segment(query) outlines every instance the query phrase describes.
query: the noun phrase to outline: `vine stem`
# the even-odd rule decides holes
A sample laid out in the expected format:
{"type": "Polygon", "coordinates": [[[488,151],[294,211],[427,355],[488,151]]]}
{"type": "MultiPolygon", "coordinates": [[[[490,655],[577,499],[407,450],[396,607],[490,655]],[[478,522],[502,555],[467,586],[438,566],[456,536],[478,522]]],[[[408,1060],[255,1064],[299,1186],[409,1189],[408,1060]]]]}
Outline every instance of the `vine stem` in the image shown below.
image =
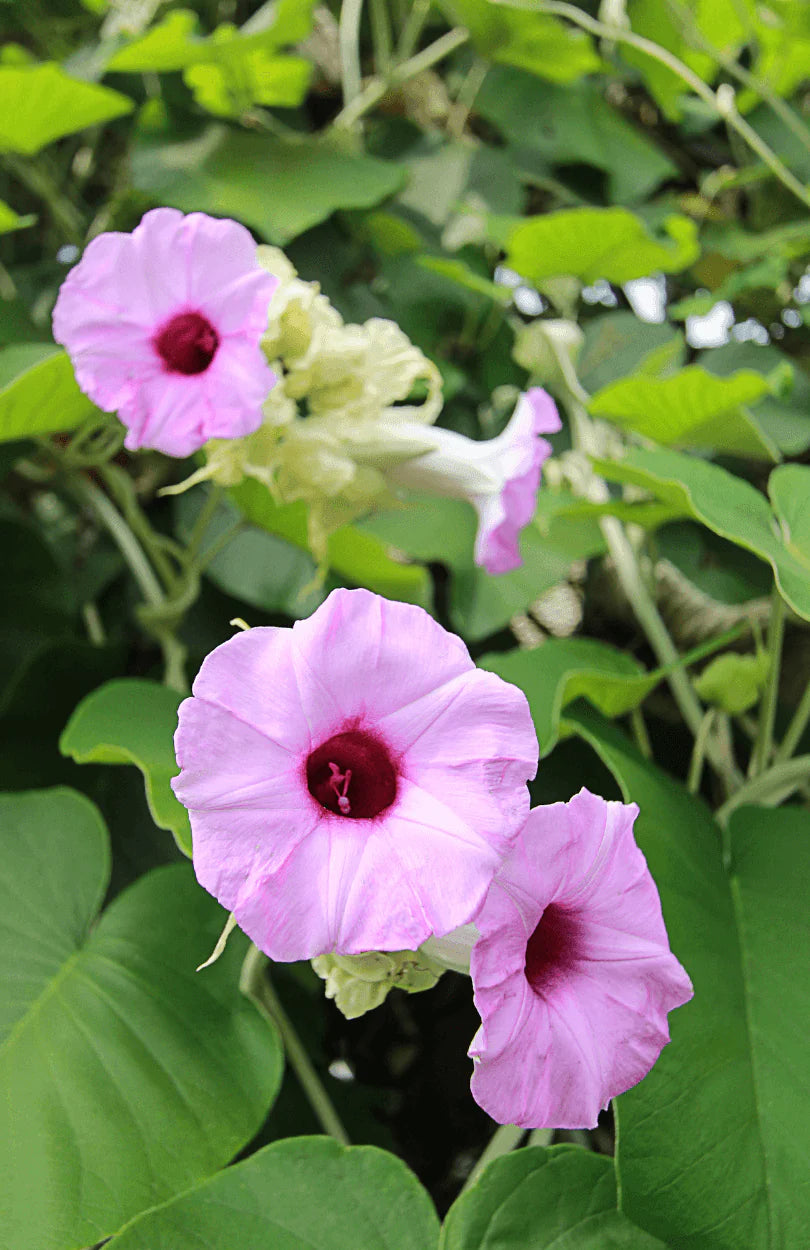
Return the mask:
{"type": "Polygon", "coordinates": [[[193,563],[198,560],[203,542],[209,527],[224,495],[224,488],[218,485],[214,485],[207,492],[190,534],[186,549],[186,558],[189,563],[193,563]]]}
{"type": "Polygon", "coordinates": [[[399,61],[404,61],[411,57],[417,45],[431,6],[431,0],[413,0],[407,19],[401,31],[397,49],[399,61]]]}
{"type": "Polygon", "coordinates": [[[343,0],[340,14],[338,36],[341,67],[341,76],[344,110],[360,95],[362,87],[362,76],[360,58],[360,25],[364,0],[343,0]]]}
{"type": "Polygon", "coordinates": [[[252,942],[244,959],[240,977],[240,991],[253,1001],[262,1014],[277,1028],[288,1060],[323,1130],[343,1145],[350,1145],[350,1139],[291,1021],[287,1015],[266,973],[268,959],[252,942]]]}
{"type": "Polygon", "coordinates": [[[370,0],[370,13],[374,51],[374,62],[377,72],[385,74],[389,71],[392,57],[392,33],[386,0],[370,0]]]}
{"type": "MultiPolygon", "coordinates": [[[[71,477],[69,484],[70,488],[79,501],[90,507],[118,547],[140,590],[146,603],[151,607],[160,610],[165,606],[166,598],[162,587],[133,530],[106,494],[82,473],[71,477]]],[[[181,693],[187,693],[188,685],[185,672],[185,647],[170,629],[154,631],[163,653],[164,665],[164,685],[181,693]]]]}
{"type": "Polygon", "coordinates": [[[792,108],[772,91],[765,81],[748,71],[732,57],[726,55],[708,39],[700,29],[692,14],[680,0],[667,0],[667,5],[674,16],[684,24],[686,37],[697,49],[705,52],[741,83],[760,97],[793,133],[806,149],[810,150],[810,132],[792,108]]]}
{"type": "Polygon", "coordinates": [[[494,5],[528,10],[538,13],[562,17],[599,38],[632,47],[664,65],[684,81],[700,99],[716,112],[748,145],[763,161],[779,181],[806,206],[810,208],[810,190],[797,179],[759,135],[739,113],[736,107],[734,91],[729,84],[721,84],[716,92],[683,62],[658,44],[619,25],[606,25],[575,6],[560,0],[491,0],[494,5]]]}
{"type": "Polygon", "coordinates": [[[783,739],[775,754],[775,762],[781,763],[790,758],[793,754],[810,720],[810,683],[808,683],[797,708],[786,731],[783,739]]]}
{"type": "Polygon", "coordinates": [[[716,812],[716,818],[721,826],[725,827],[731,814],[740,807],[746,805],[776,806],[796,791],[802,788],[810,779],[810,755],[804,755],[774,766],[743,784],[716,812]]]}
{"type": "Polygon", "coordinates": [[[773,744],[773,734],[777,706],[786,610],[786,604],[774,582],[771,601],[772,607],[768,636],[768,647],[769,667],[767,683],[761,705],[756,738],[751,758],[750,775],[755,776],[767,770],[773,744]]]}
{"type": "Polygon", "coordinates": [[[709,708],[705,713],[695,740],[687,778],[687,788],[690,794],[696,794],[699,790],[704,766],[708,741],[715,719],[715,708],[709,708]]]}
{"type": "Polygon", "coordinates": [[[350,129],[363,115],[376,105],[390,89],[407,81],[444,58],[468,41],[470,32],[460,27],[448,32],[410,59],[392,68],[388,75],[371,79],[364,88],[351,102],[347,103],[331,124],[340,129],[350,129]]]}
{"type": "Polygon", "coordinates": [[[88,505],[105,527],[121,552],[147,603],[159,608],[164,602],[163,590],[144,552],[132,530],[106,494],[88,478],[82,474],[71,479],[71,489],[82,501],[88,505]]]}

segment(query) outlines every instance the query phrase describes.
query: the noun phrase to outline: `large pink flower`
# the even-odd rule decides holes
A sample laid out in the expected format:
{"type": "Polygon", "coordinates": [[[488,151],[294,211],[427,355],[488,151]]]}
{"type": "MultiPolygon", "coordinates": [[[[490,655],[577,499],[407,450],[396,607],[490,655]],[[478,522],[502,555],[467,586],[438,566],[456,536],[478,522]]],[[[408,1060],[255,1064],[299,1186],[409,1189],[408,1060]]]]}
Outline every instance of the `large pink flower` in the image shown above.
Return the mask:
{"type": "Polygon", "coordinates": [[[177,457],[189,455],[209,439],[239,437],[257,430],[262,420],[261,406],[275,381],[258,344],[266,328],[269,302],[278,280],[258,267],[255,242],[243,225],[197,213],[186,216],[173,208],[148,211],[131,234],[109,232],[93,239],[62,285],[53,314],[53,336],[68,349],[80,388],[104,411],[116,411],[127,428],[126,448],[152,447],[177,457]]]}
{"type": "Polygon", "coordinates": [[[478,512],[478,527],[475,545],[475,562],[494,575],[520,568],[522,562],[518,545],[521,530],[531,521],[535,512],[542,465],[551,453],[551,446],[540,434],[557,432],[562,426],[554,402],[542,388],[531,388],[520,396],[514,412],[504,431],[493,440],[475,441],[454,432],[436,427],[416,427],[399,422],[397,432],[401,438],[411,437],[416,445],[420,441],[428,448],[424,453],[402,461],[391,468],[388,475],[393,481],[412,488],[468,500],[478,512]]]}
{"type": "Polygon", "coordinates": [[[482,1023],[469,1051],[475,1062],[471,1088],[476,1101],[497,1121],[528,1127],[590,1128],[610,1099],[638,1083],[648,1073],[668,1040],[667,1013],[693,996],[690,981],[669,947],[657,890],[631,831],[638,807],[603,800],[584,789],[570,801],[533,809],[515,846],[498,873],[475,924],[481,935],[470,955],[474,995],[482,1023]]]}
{"type": "Polygon", "coordinates": [[[196,875],[261,949],[276,960],[298,960],[329,952],[414,949],[431,933],[443,934],[469,920],[478,909],[500,861],[525,820],[528,808],[526,782],[537,769],[537,743],[524,694],[494,675],[475,668],[463,644],[418,607],[384,599],[365,590],[335,590],[312,616],[287,628],[258,627],[231,638],[207,657],[181,710],[175,742],[181,773],[172,786],[191,814],[196,875]]]}

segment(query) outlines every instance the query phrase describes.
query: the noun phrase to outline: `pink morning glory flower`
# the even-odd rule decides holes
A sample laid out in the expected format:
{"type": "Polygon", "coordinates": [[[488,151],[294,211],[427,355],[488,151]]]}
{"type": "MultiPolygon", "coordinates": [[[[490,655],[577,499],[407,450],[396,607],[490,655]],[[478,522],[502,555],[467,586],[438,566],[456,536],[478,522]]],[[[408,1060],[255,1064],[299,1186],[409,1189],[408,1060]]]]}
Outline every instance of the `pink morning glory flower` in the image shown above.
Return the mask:
{"type": "Polygon", "coordinates": [[[180,712],[175,744],[181,772],[172,787],[190,813],[196,874],[200,883],[234,914],[240,927],[274,960],[293,961],[323,954],[414,949],[431,933],[443,934],[470,920],[481,904],[499,863],[525,821],[528,809],[526,782],[537,770],[537,743],[525,696],[515,687],[475,667],[463,643],[416,606],[388,601],[366,590],[334,590],[313,615],[289,628],[261,627],[237,635],[208,655],[180,712]]]}
{"type": "Polygon", "coordinates": [[[126,448],[150,447],[180,458],[191,454],[211,438],[234,438],[254,432],[262,422],[261,406],[276,379],[258,345],[267,324],[268,306],[278,280],[259,267],[252,235],[240,224],[194,212],[186,216],[171,207],[148,211],[132,233],[108,232],[93,239],[62,285],[53,314],[53,337],[68,350],[80,388],[104,411],[116,411],[127,429],[126,448]]]}
{"type": "Polygon", "coordinates": [[[469,1049],[474,1061],[472,1096],[495,1120],[525,1127],[591,1128],[610,1099],[638,1083],[653,1066],[668,1038],[667,1013],[692,998],[692,984],[669,947],[657,890],[632,831],[638,807],[605,800],[583,789],[571,801],[533,809],[519,838],[498,873],[475,924],[480,936],[470,953],[474,995],[482,1023],[469,1049]]]}
{"type": "Polygon", "coordinates": [[[478,512],[478,525],[475,547],[475,562],[492,574],[508,572],[522,565],[518,543],[520,532],[534,517],[542,465],[551,453],[551,445],[539,435],[558,431],[562,426],[554,402],[544,390],[535,387],[522,394],[506,429],[493,440],[475,441],[454,432],[435,427],[418,427],[410,431],[400,421],[398,433],[404,438],[408,434],[430,447],[425,453],[397,464],[387,472],[390,479],[408,487],[468,500],[478,512]]]}

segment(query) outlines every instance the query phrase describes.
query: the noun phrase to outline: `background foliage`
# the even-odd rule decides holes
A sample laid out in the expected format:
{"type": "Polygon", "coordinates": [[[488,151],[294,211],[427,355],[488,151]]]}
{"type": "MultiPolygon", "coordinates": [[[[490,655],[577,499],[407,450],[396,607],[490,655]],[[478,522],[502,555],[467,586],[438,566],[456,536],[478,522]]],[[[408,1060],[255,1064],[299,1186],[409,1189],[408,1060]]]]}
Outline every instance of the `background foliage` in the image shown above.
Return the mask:
{"type": "Polygon", "coordinates": [[[810,377],[810,187],[810,10],[799,0],[592,0],[365,0],[205,0],[190,8],[154,0],[38,0],[0,6],[0,311],[0,837],[0,1242],[10,1250],[77,1250],[111,1236],[115,1250],[240,1246],[472,1250],[561,1246],[691,1250],[799,1250],[810,1222],[810,1077],[807,1066],[810,851],[810,377]],[[273,1012],[239,987],[246,943],[235,934],[219,964],[197,977],[225,918],[192,879],[188,819],[169,788],[178,691],[238,616],[260,625],[306,616],[336,584],[359,585],[424,606],[464,638],[478,661],[526,690],[542,747],[534,801],[566,799],[581,786],[640,804],[638,836],[660,891],[673,948],[695,983],[695,1000],[672,1017],[672,1040],[653,1072],[589,1133],[537,1133],[527,1147],[494,1129],[469,1097],[466,1049],[476,1024],[467,984],[450,973],[426,996],[392,995],[378,1012],[349,1023],[336,1013],[308,965],[273,968],[273,1012]],[[286,251],[304,279],[317,280],[347,321],[390,316],[442,370],[445,425],[477,438],[499,432],[519,390],[541,383],[555,395],[565,420],[516,572],[493,578],[473,564],[474,515],[465,503],[424,498],[332,534],[326,575],[317,578],[302,506],[279,507],[252,481],[222,497],[204,487],[173,500],[158,492],[195,469],[147,452],[104,461],[93,433],[97,416],[49,331],[58,285],[88,239],[107,229],[129,230],[156,204],[232,216],[286,251]],[[125,516],[155,565],[157,590],[148,601],[105,521],[112,506],[125,516]],[[335,1105],[332,1141],[304,1096],[309,1072],[335,1105]]]}

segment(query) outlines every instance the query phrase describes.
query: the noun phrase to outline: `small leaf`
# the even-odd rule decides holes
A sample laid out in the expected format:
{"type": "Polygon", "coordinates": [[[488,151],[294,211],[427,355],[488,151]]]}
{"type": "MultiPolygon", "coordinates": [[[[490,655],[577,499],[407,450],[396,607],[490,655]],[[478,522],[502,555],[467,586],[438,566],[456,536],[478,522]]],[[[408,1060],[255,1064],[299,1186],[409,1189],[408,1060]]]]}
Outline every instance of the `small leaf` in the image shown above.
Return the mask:
{"type": "Polygon", "coordinates": [[[364,1250],[435,1250],[439,1226],[431,1200],[407,1167],[391,1154],[371,1146],[345,1148],[325,1137],[299,1137],[273,1143],[203,1184],[136,1220],[109,1243],[109,1250],[199,1250],[203,1246],[225,1250],[357,1250],[361,1244],[364,1250]]]}
{"type": "Polygon", "coordinates": [[[684,445],[773,461],[780,457],[777,449],[743,406],[755,402],[769,392],[768,379],[751,370],[742,370],[722,379],[694,364],[667,378],[657,378],[638,373],[609,384],[593,396],[588,406],[592,414],[664,445],[684,445]]]}
{"type": "MultiPolygon", "coordinates": [[[[798,532],[802,535],[798,544],[790,535],[785,543],[779,533],[777,519],[765,499],[754,487],[718,466],[691,456],[667,450],[651,451],[631,447],[621,461],[594,460],[596,469],[610,480],[632,483],[649,490],[660,499],[681,509],[682,515],[695,518],[719,535],[753,552],[772,566],[781,594],[798,615],[810,621],[810,553],[805,548],[804,531],[800,523],[798,532]]],[[[807,497],[801,489],[810,471],[806,466],[777,467],[773,473],[775,501],[780,509],[783,522],[791,517],[803,516],[807,497]],[[789,491],[782,491],[782,482],[789,484],[789,491]]]]}
{"type": "Polygon", "coordinates": [[[99,410],[78,387],[70,360],[65,353],[47,345],[22,345],[11,346],[0,354],[0,372],[4,367],[3,363],[7,358],[11,364],[25,367],[0,389],[0,443],[30,436],[72,430],[99,410]]]}
{"type": "Polygon", "coordinates": [[[404,171],[394,163],[344,149],[327,140],[280,139],[213,125],[192,140],[170,143],[152,137],[142,139],[133,149],[132,172],[134,185],[160,202],[185,211],[200,211],[234,217],[252,227],[280,247],[340,209],[372,207],[401,187],[404,171]]]}
{"type": "Polygon", "coordinates": [[[268,107],[296,107],[306,97],[313,66],[303,58],[290,56],[274,56],[259,48],[243,53],[241,58],[224,58],[218,63],[191,65],[184,73],[184,81],[191,88],[197,103],[210,112],[223,117],[240,117],[253,103],[268,107]]]}
{"type": "Polygon", "coordinates": [[[178,773],[172,738],[177,725],[177,711],[182,696],[157,683],[137,678],[121,678],[106,683],[83,699],[72,715],[60,739],[60,751],[80,763],[135,764],[144,776],[148,804],[156,826],[172,832],[179,847],[186,855],[191,856],[191,834],[187,811],[175,797],[169,780],[178,773]]]}
{"type": "Polygon", "coordinates": [[[664,1244],[635,1225],[617,1209],[616,1179],[611,1159],[566,1144],[547,1149],[533,1146],[492,1161],[474,1184],[457,1198],[446,1216],[439,1243],[439,1250],[495,1250],[496,1246],[511,1250],[557,1250],[563,1246],[580,1250],[664,1250],[664,1244]]]}
{"type": "Polygon", "coordinates": [[[0,201],[0,234],[20,229],[31,225],[36,221],[36,217],[32,215],[21,216],[16,213],[4,201],[0,201]]]}
{"type": "Polygon", "coordinates": [[[0,149],[33,155],[58,138],[93,125],[109,121],[131,112],[134,106],[131,99],[111,89],[70,78],[56,63],[27,66],[0,66],[0,149]]]}
{"type": "Polygon", "coordinates": [[[741,655],[730,653],[716,657],[694,681],[694,687],[700,698],[719,707],[730,714],[739,714],[748,710],[756,705],[767,680],[769,665],[768,655],[763,651],[760,655],[741,655]]]}
{"type": "Polygon", "coordinates": [[[223,912],[195,883],[190,865],[171,866],[149,873],[116,899],[96,924],[96,913],[107,884],[109,857],[107,834],[98,812],[88,800],[69,789],[0,796],[0,842],[2,846],[0,953],[0,1220],[4,1245],[19,1250],[64,1250],[101,1241],[139,1212],[169,1198],[223,1166],[256,1133],[278,1088],[283,1063],[275,1032],[238,989],[239,968],[247,945],[243,935],[234,935],[218,965],[197,976],[193,970],[209,952],[222,926],[223,912]]]}
{"type": "Polygon", "coordinates": [[[516,66],[556,82],[571,82],[599,69],[600,61],[589,37],[583,32],[565,25],[553,17],[494,5],[488,0],[440,0],[439,6],[453,23],[468,29],[481,54],[488,59],[516,66]]]}
{"type": "Polygon", "coordinates": [[[663,223],[668,239],[660,242],[648,233],[642,221],[624,208],[589,208],[563,210],[529,218],[512,228],[508,235],[506,264],[535,284],[554,277],[571,275],[586,283],[602,279],[619,284],[660,271],[677,273],[692,264],[699,254],[696,224],[683,216],[671,216],[663,223]]]}
{"type": "Polygon", "coordinates": [[[230,24],[221,24],[208,38],[198,35],[199,23],[197,14],[187,9],[178,9],[169,13],[146,33],[114,53],[107,64],[108,71],[134,73],[180,71],[194,65],[222,63],[230,57],[241,59],[257,51],[267,54],[306,38],[310,31],[315,0],[278,0],[272,11],[272,22],[264,29],[244,34],[230,24]]]}
{"type": "Polygon", "coordinates": [[[565,705],[582,695],[605,715],[612,717],[623,715],[639,705],[662,679],[661,672],[647,673],[639,663],[622,651],[590,639],[550,639],[536,649],[487,654],[478,661],[480,666],[519,686],[527,696],[538,737],[541,757],[549,753],[558,740],[561,713],[565,705]]]}

